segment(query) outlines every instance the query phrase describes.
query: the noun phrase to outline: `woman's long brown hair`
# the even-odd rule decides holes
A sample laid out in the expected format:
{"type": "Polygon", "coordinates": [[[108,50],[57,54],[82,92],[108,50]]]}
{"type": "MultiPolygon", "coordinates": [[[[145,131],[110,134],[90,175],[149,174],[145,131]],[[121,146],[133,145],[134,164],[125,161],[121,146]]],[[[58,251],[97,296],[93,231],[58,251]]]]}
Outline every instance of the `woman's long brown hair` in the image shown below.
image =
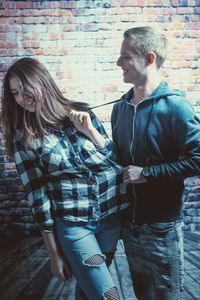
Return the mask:
{"type": "Polygon", "coordinates": [[[2,130],[5,137],[7,150],[9,154],[13,154],[13,142],[17,128],[22,132],[23,136],[24,145],[27,146],[31,145],[35,138],[43,139],[47,131],[47,127],[50,126],[57,127],[66,117],[67,119],[71,109],[82,110],[88,109],[88,105],[84,103],[71,101],[65,98],[48,71],[39,61],[31,58],[22,58],[15,62],[8,70],[5,77],[3,87],[2,100],[1,123],[2,130]],[[16,102],[13,95],[10,90],[9,81],[12,76],[17,76],[21,82],[24,90],[30,88],[33,99],[34,98],[36,105],[36,111],[35,114],[24,109],[19,105],[16,102]]]}

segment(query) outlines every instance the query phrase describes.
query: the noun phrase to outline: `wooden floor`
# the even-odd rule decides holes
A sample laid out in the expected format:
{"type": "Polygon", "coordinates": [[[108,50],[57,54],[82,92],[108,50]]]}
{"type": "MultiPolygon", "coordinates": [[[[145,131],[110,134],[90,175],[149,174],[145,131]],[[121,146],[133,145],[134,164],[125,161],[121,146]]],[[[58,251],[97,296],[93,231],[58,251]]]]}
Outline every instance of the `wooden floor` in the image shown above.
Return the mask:
{"type": "MultiPolygon", "coordinates": [[[[48,255],[41,238],[39,237],[33,237],[35,238],[17,239],[1,240],[0,263],[0,300],[26,300],[62,300],[60,299],[74,300],[74,293],[75,281],[73,278],[68,284],[61,282],[51,275],[48,255]]],[[[185,233],[185,296],[184,300],[200,300],[200,234],[185,233]]],[[[121,299],[126,300],[134,300],[135,298],[128,269],[128,265],[125,256],[122,242],[120,240],[118,247],[113,263],[110,269],[115,282],[119,289],[121,295],[121,299]]]]}

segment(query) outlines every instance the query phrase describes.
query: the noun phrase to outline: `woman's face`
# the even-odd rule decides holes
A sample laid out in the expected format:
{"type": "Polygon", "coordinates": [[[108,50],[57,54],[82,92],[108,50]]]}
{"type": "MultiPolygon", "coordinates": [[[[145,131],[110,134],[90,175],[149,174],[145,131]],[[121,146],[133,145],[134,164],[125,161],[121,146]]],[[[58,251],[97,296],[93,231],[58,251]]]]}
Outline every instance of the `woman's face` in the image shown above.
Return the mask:
{"type": "Polygon", "coordinates": [[[26,110],[30,112],[35,112],[36,110],[36,103],[34,97],[32,92],[31,94],[31,87],[28,87],[28,91],[25,90],[20,79],[16,76],[14,75],[9,79],[10,90],[13,95],[16,102],[19,105],[26,110]]]}

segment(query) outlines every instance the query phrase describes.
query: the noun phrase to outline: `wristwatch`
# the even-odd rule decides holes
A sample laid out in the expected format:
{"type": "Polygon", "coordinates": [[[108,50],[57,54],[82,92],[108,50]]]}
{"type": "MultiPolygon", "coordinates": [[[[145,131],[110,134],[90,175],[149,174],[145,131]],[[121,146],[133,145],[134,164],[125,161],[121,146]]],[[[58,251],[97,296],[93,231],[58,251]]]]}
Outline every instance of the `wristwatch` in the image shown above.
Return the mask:
{"type": "Polygon", "coordinates": [[[153,169],[150,165],[150,167],[144,167],[141,173],[144,178],[149,181],[152,177],[153,175],[153,169]]]}

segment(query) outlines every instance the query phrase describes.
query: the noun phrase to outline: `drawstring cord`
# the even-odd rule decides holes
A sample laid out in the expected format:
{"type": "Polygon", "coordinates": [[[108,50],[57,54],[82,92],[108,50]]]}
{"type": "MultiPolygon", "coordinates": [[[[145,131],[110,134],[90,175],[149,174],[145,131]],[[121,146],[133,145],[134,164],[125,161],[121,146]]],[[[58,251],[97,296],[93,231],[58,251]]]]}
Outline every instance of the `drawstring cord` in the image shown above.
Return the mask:
{"type": "Polygon", "coordinates": [[[153,99],[153,103],[152,104],[150,113],[148,121],[145,132],[145,152],[147,167],[149,163],[149,161],[147,151],[147,134],[148,130],[151,120],[154,106],[155,102],[155,99],[153,99]]]}
{"type": "Polygon", "coordinates": [[[122,99],[118,99],[118,100],[111,101],[103,104],[91,107],[87,109],[87,111],[101,107],[105,106],[106,105],[112,104],[120,101],[122,99]]]}

